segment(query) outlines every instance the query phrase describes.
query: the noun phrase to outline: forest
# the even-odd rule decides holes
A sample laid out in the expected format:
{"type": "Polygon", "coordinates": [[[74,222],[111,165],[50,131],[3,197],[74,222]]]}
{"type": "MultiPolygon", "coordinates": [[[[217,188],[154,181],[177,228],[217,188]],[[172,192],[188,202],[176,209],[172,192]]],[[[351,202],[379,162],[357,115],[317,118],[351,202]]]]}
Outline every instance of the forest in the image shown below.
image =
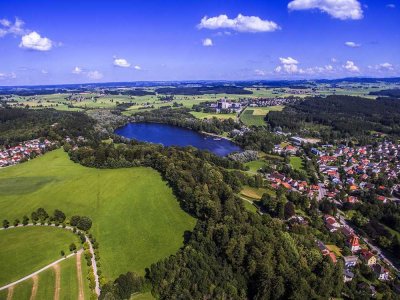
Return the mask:
{"type": "Polygon", "coordinates": [[[386,89],[384,90],[383,90],[375,92],[370,92],[370,95],[384,96],[391,97],[400,98],[400,89],[386,89]]]}
{"type": "MultiPolygon", "coordinates": [[[[323,257],[315,246],[313,234],[289,232],[284,222],[266,215],[262,216],[247,211],[235,194],[240,188],[241,179],[223,170],[218,161],[209,160],[205,157],[199,157],[197,152],[190,149],[166,148],[150,145],[131,144],[119,146],[112,145],[96,147],[87,150],[69,151],[72,160],[85,164],[90,163],[103,164],[111,159],[120,159],[151,167],[159,171],[172,188],[180,203],[182,209],[198,219],[194,231],[185,233],[185,244],[176,254],[154,264],[147,270],[145,278],[151,283],[153,293],[161,299],[193,298],[198,299],[321,299],[340,295],[343,287],[341,264],[334,265],[329,259],[323,257]]],[[[100,299],[108,299],[112,296],[118,299],[119,283],[107,283],[100,299]]]]}
{"type": "Polygon", "coordinates": [[[0,108],[0,145],[10,145],[26,140],[42,137],[52,138],[54,140],[60,140],[68,136],[81,136],[88,137],[93,135],[92,129],[95,122],[85,114],[80,112],[65,112],[52,109],[31,110],[27,109],[22,109],[0,108]]]}
{"type": "Polygon", "coordinates": [[[313,125],[320,125],[328,128],[322,137],[326,139],[333,138],[341,138],[352,137],[359,138],[370,135],[372,131],[395,136],[400,136],[400,103],[397,99],[387,98],[379,98],[375,101],[359,97],[343,96],[332,95],[325,98],[316,97],[307,99],[297,104],[288,106],[281,112],[272,111],[267,115],[266,119],[273,128],[280,127],[288,131],[295,132],[299,132],[304,128],[310,127],[313,125]]]}
{"type": "Polygon", "coordinates": [[[249,94],[253,94],[253,92],[245,89],[241,87],[233,86],[221,86],[217,85],[215,86],[211,86],[189,87],[167,87],[157,88],[156,91],[159,94],[187,95],[194,95],[215,94],[219,94],[223,93],[228,94],[242,94],[240,95],[249,94]]]}

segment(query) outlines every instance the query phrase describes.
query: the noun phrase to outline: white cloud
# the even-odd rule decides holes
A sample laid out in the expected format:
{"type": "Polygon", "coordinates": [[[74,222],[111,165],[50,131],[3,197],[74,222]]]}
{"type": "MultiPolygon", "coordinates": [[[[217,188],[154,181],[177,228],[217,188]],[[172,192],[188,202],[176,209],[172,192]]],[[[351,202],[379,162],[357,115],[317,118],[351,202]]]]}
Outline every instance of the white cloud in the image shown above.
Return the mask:
{"type": "Polygon", "coordinates": [[[41,69],[41,73],[45,75],[48,74],[48,71],[43,69],[42,71],[41,69]]]}
{"type": "Polygon", "coordinates": [[[386,7],[389,8],[393,9],[397,7],[396,6],[395,4],[387,4],[386,7]]]}
{"type": "Polygon", "coordinates": [[[358,66],[357,67],[353,61],[347,61],[345,65],[343,66],[347,71],[352,72],[360,72],[360,70],[358,66]]]}
{"type": "Polygon", "coordinates": [[[307,68],[303,68],[299,67],[299,61],[291,57],[283,58],[281,56],[280,60],[281,64],[276,67],[274,71],[277,73],[293,75],[308,75],[325,74],[329,74],[333,72],[334,72],[334,67],[331,65],[311,67],[307,68]]]}
{"type": "Polygon", "coordinates": [[[360,2],[357,0],[292,0],[288,5],[289,10],[301,10],[318,9],[323,12],[327,13],[333,17],[338,19],[345,20],[347,19],[358,20],[363,18],[363,11],[360,2]]]}
{"type": "Polygon", "coordinates": [[[213,39],[207,38],[202,40],[202,44],[203,46],[208,47],[213,46],[213,41],[211,40],[213,39]]]}
{"type": "Polygon", "coordinates": [[[246,16],[239,14],[235,19],[231,19],[226,15],[221,15],[214,17],[208,18],[207,16],[203,17],[198,27],[200,29],[213,29],[211,30],[220,29],[229,29],[240,32],[272,32],[277,30],[281,28],[273,21],[263,20],[256,16],[246,16]]]}
{"type": "Polygon", "coordinates": [[[11,22],[9,20],[5,19],[0,19],[0,24],[5,27],[7,27],[11,26],[11,22]]]}
{"type": "Polygon", "coordinates": [[[373,66],[369,66],[368,68],[373,70],[382,71],[380,72],[390,71],[394,71],[395,69],[393,65],[390,63],[386,62],[373,66]]]}
{"type": "Polygon", "coordinates": [[[275,72],[279,73],[283,72],[284,73],[293,74],[300,73],[304,73],[304,71],[297,66],[299,63],[297,60],[291,57],[284,58],[280,57],[279,59],[281,63],[281,65],[280,65],[275,68],[275,72]]]}
{"type": "Polygon", "coordinates": [[[134,67],[135,70],[141,70],[142,68],[140,66],[136,65],[134,67]]]}
{"type": "Polygon", "coordinates": [[[385,62],[387,63],[383,63],[379,65],[379,67],[380,69],[393,70],[394,68],[392,64],[385,62]]]}
{"type": "Polygon", "coordinates": [[[72,71],[73,74],[81,74],[83,71],[80,67],[76,66],[72,71]]]}
{"type": "Polygon", "coordinates": [[[129,68],[131,65],[126,59],[120,58],[115,58],[114,61],[114,66],[125,68],[129,68]]]}
{"type": "Polygon", "coordinates": [[[103,74],[100,72],[96,70],[94,71],[90,71],[87,73],[87,77],[92,80],[98,80],[103,78],[103,74]]]}
{"type": "Polygon", "coordinates": [[[286,57],[288,58],[279,58],[282,64],[293,64],[297,65],[299,62],[296,60],[290,57],[286,57]]]}
{"type": "Polygon", "coordinates": [[[28,31],[23,28],[25,23],[20,19],[16,18],[14,22],[14,23],[7,19],[1,19],[0,21],[0,25],[4,27],[0,29],[0,37],[3,37],[8,34],[19,35],[19,36],[28,33],[26,32],[28,31]]]}
{"type": "Polygon", "coordinates": [[[53,45],[51,40],[45,37],[41,37],[41,35],[34,31],[30,33],[23,36],[22,37],[21,42],[19,45],[20,48],[24,48],[33,50],[42,51],[48,51],[52,49],[53,45]]]}
{"type": "Polygon", "coordinates": [[[257,69],[255,70],[254,71],[255,75],[260,76],[265,76],[266,74],[266,72],[262,70],[258,69],[257,69]]]}
{"type": "Polygon", "coordinates": [[[345,45],[352,48],[357,48],[361,46],[361,44],[358,44],[354,42],[352,42],[348,41],[350,42],[345,42],[345,45]]]}
{"type": "Polygon", "coordinates": [[[12,73],[1,73],[0,71],[0,80],[16,79],[15,78],[17,77],[15,73],[11,72],[12,73]]]}

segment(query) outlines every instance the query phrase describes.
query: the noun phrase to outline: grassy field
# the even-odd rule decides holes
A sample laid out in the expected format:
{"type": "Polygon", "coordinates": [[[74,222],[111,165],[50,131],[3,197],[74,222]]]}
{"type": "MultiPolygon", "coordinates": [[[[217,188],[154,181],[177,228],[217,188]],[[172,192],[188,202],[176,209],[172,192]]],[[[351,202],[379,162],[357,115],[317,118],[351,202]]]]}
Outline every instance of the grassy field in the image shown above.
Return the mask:
{"type": "Polygon", "coordinates": [[[209,119],[215,117],[221,120],[232,118],[232,119],[236,119],[236,114],[226,114],[210,113],[198,112],[192,111],[194,112],[190,112],[193,116],[199,119],[209,119]]]}
{"type": "Polygon", "coordinates": [[[243,199],[242,198],[244,206],[247,210],[248,210],[252,212],[257,213],[258,210],[257,209],[254,205],[243,199]]]}
{"type": "Polygon", "coordinates": [[[249,167],[249,172],[253,173],[257,173],[257,171],[267,164],[264,160],[257,160],[253,161],[245,163],[246,164],[244,165],[249,167]]]}
{"type": "Polygon", "coordinates": [[[80,244],[76,235],[69,231],[59,228],[33,226],[30,226],[0,231],[0,286],[10,283],[38,270],[52,262],[60,258],[60,251],[63,250],[67,253],[69,253],[68,247],[73,241],[76,245],[80,244]]]}
{"type": "Polygon", "coordinates": [[[296,156],[292,156],[291,158],[290,156],[290,164],[292,167],[294,169],[299,171],[304,170],[303,163],[302,159],[301,158],[296,156]]]}
{"type": "MultiPolygon", "coordinates": [[[[63,300],[74,299],[78,299],[79,291],[78,281],[77,276],[76,261],[76,257],[66,260],[60,263],[59,268],[60,266],[60,284],[61,282],[60,299],[63,300]]],[[[86,278],[86,274],[82,274],[84,280],[84,284],[88,286],[88,281],[86,278]]]]}
{"type": "MultiPolygon", "coordinates": [[[[37,291],[36,299],[53,299],[54,295],[55,279],[55,274],[53,268],[51,268],[39,274],[38,290],[37,291]]],[[[69,258],[73,260],[75,258],[69,258]]]]}
{"type": "Polygon", "coordinates": [[[27,281],[22,282],[14,287],[14,290],[12,299],[15,300],[26,300],[30,299],[30,298],[32,291],[33,282],[32,279],[25,280],[27,281]]]}
{"type": "Polygon", "coordinates": [[[271,111],[280,111],[285,107],[283,106],[273,106],[269,107],[249,107],[245,109],[242,113],[240,117],[240,120],[247,126],[261,126],[265,125],[265,121],[264,119],[267,114],[271,111]]]}
{"type": "Polygon", "coordinates": [[[102,170],[83,167],[70,161],[67,155],[61,150],[56,150],[26,163],[0,170],[0,219],[6,219],[13,220],[31,212],[39,207],[44,207],[49,213],[56,209],[62,209],[68,216],[77,215],[87,215],[93,220],[93,227],[91,231],[99,242],[101,269],[107,279],[113,279],[120,274],[129,271],[135,271],[144,275],[144,269],[154,262],[176,252],[182,244],[184,231],[194,228],[195,220],[181,210],[177,201],[167,183],[162,181],[160,174],[151,168],[130,168],[114,170],[102,170]]]}
{"type": "Polygon", "coordinates": [[[266,191],[267,193],[266,189],[262,188],[255,188],[248,186],[244,186],[244,187],[240,193],[242,195],[248,198],[250,198],[254,200],[260,200],[262,196],[266,191]]]}
{"type": "Polygon", "coordinates": [[[341,249],[335,245],[326,245],[326,247],[338,257],[341,257],[342,256],[341,251],[341,249]]]}

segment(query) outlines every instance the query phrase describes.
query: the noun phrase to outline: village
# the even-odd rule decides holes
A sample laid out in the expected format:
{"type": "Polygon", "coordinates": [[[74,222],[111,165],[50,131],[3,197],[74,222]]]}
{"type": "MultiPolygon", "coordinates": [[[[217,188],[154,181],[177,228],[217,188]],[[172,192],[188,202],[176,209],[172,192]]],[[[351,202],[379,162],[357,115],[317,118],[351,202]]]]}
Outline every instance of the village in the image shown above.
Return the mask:
{"type": "MultiPolygon", "coordinates": [[[[319,202],[324,200],[332,202],[338,209],[337,215],[321,214],[326,228],[330,233],[338,233],[344,236],[346,245],[352,254],[342,256],[345,268],[343,278],[345,282],[351,281],[354,276],[352,269],[358,264],[363,264],[369,267],[379,281],[388,281],[399,275],[399,271],[389,259],[383,254],[381,249],[371,243],[369,239],[361,237],[356,233],[356,229],[344,218],[345,214],[340,210],[344,205],[361,202],[360,195],[370,190],[376,191],[376,200],[384,205],[389,203],[400,204],[400,189],[398,173],[400,175],[400,145],[388,141],[378,142],[372,145],[352,147],[344,145],[335,146],[331,145],[322,145],[311,149],[306,140],[298,137],[292,137],[285,145],[275,145],[274,152],[279,155],[294,156],[303,155],[304,159],[316,161],[320,177],[318,184],[310,184],[305,180],[295,180],[284,174],[276,171],[265,174],[267,180],[272,188],[277,190],[283,187],[287,191],[297,192],[319,202]],[[305,154],[304,148],[309,148],[309,155],[305,154]]],[[[316,243],[322,254],[329,257],[335,264],[338,259],[336,251],[326,245],[318,239],[316,243]]],[[[365,287],[360,287],[371,291],[371,296],[375,295],[373,284],[365,287]]],[[[305,221],[301,216],[294,216],[296,220],[305,221]]]]}
{"type": "Polygon", "coordinates": [[[14,165],[28,160],[44,153],[54,148],[56,145],[55,143],[45,139],[41,141],[40,139],[35,139],[31,140],[25,141],[17,145],[8,148],[4,148],[0,150],[0,168],[14,165]]]}

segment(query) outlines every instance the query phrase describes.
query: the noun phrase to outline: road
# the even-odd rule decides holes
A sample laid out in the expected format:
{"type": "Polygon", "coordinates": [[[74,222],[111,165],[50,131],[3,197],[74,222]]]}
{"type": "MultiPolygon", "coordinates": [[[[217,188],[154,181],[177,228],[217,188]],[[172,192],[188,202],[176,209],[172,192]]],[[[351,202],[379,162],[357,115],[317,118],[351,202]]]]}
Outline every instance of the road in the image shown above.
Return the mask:
{"type": "MultiPolygon", "coordinates": [[[[92,257],[91,261],[95,279],[95,292],[99,297],[100,293],[100,289],[99,278],[97,272],[97,264],[95,258],[94,250],[91,242],[87,235],[84,235],[87,242],[89,246],[89,250],[92,255],[92,257]]],[[[2,287],[0,287],[0,291],[9,288],[9,287],[19,283],[34,276],[47,269],[55,265],[60,262],[66,258],[73,256],[76,253],[72,253],[64,258],[62,258],[31,274],[24,277],[14,282],[2,287]]],[[[0,230],[8,230],[19,227],[34,226],[46,226],[69,230],[73,232],[74,228],[69,226],[63,227],[55,226],[54,224],[50,225],[41,225],[39,224],[35,225],[32,223],[30,223],[26,225],[11,226],[6,229],[4,228],[0,228],[0,230]]],[[[82,249],[78,251],[83,251],[82,249]]]]}
{"type": "MultiPolygon", "coordinates": [[[[393,264],[391,260],[387,258],[380,248],[375,245],[372,244],[368,239],[361,236],[358,237],[374,251],[377,252],[378,255],[381,260],[391,267],[398,273],[400,272],[398,268],[393,264]]],[[[345,219],[342,214],[339,215],[339,221],[341,224],[350,228],[355,232],[356,232],[356,229],[351,226],[345,219]]],[[[338,213],[343,213],[342,211],[338,210],[340,212],[338,213]]]]}

